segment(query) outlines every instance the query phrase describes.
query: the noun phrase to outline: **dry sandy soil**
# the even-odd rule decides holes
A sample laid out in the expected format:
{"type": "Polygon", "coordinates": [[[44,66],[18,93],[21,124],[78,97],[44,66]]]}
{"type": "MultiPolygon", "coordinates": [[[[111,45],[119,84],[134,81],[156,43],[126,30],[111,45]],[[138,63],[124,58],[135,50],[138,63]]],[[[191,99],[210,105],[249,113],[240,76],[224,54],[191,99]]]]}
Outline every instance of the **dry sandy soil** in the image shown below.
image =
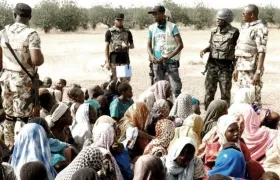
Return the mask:
{"type": "MultiPolygon", "coordinates": [[[[87,87],[105,82],[108,73],[106,69],[101,67],[105,60],[104,51],[105,44],[104,41],[106,28],[100,28],[94,31],[89,31],[77,33],[54,33],[48,34],[40,33],[42,42],[42,49],[45,56],[45,64],[40,67],[39,71],[41,78],[49,76],[55,81],[59,78],[63,78],[67,79],[69,83],[77,83],[87,87]]],[[[184,48],[181,57],[181,62],[180,73],[183,85],[183,91],[188,92],[196,96],[202,101],[205,93],[204,84],[205,77],[200,72],[204,70],[204,66],[207,56],[203,60],[199,56],[200,50],[205,47],[208,43],[210,35],[210,30],[199,31],[191,30],[179,27],[184,44],[184,48]]],[[[280,52],[277,45],[280,41],[279,31],[275,29],[271,29],[269,34],[268,51],[265,62],[265,73],[263,77],[264,84],[263,93],[263,104],[267,107],[273,107],[274,110],[278,110],[280,106],[280,93],[277,91],[280,90],[280,78],[278,70],[280,66],[278,59],[280,52]]],[[[137,31],[132,30],[132,33],[134,37],[135,49],[131,50],[130,54],[133,72],[131,84],[133,88],[135,98],[150,85],[148,61],[148,56],[146,52],[147,30],[137,31]]],[[[237,88],[234,83],[232,91],[232,96],[237,88]]],[[[217,91],[216,98],[221,97],[217,91]]]]}

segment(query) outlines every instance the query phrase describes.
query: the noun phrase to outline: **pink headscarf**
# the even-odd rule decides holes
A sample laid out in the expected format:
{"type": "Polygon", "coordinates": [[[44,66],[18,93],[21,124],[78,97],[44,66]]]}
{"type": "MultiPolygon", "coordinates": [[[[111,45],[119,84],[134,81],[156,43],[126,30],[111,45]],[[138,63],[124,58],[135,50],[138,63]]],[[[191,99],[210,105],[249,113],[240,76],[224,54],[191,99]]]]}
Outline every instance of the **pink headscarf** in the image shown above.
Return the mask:
{"type": "Polygon", "coordinates": [[[264,126],[260,126],[262,122],[258,115],[256,114],[254,110],[250,105],[244,104],[240,104],[238,109],[244,118],[245,128],[242,136],[247,146],[251,153],[251,157],[253,160],[257,160],[263,156],[269,148],[271,148],[278,135],[278,131],[277,130],[269,129],[270,128],[264,126]]]}
{"type": "Polygon", "coordinates": [[[156,82],[153,86],[150,87],[151,92],[153,92],[156,100],[157,101],[161,99],[166,99],[169,97],[166,97],[166,92],[168,88],[171,88],[171,86],[169,82],[165,80],[160,81],[156,82]]]}

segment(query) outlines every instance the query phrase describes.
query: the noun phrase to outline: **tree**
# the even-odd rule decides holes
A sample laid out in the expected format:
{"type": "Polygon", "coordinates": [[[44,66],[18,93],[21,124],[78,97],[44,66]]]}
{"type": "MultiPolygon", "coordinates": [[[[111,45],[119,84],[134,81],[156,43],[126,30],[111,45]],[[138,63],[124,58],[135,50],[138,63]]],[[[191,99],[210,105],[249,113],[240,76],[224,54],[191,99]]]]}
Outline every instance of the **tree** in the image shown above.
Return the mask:
{"type": "Polygon", "coordinates": [[[115,11],[110,5],[106,5],[104,6],[96,6],[92,7],[89,11],[89,21],[91,25],[92,28],[94,29],[98,23],[102,23],[107,26],[110,27],[114,24],[115,11]]]}
{"type": "Polygon", "coordinates": [[[59,4],[57,0],[45,0],[36,5],[35,7],[32,14],[32,24],[36,25],[35,26],[43,29],[45,33],[48,33],[52,28],[56,27],[57,22],[59,14],[59,4]]]}
{"type": "Polygon", "coordinates": [[[8,4],[6,0],[1,0],[0,3],[0,29],[3,29],[5,25],[10,24],[14,22],[12,10],[11,6],[8,4]]]}
{"type": "Polygon", "coordinates": [[[81,15],[80,13],[80,27],[81,27],[86,30],[87,29],[89,28],[89,10],[85,8],[81,8],[80,11],[81,15]]]}
{"type": "Polygon", "coordinates": [[[75,31],[78,29],[81,23],[81,16],[80,18],[81,13],[82,13],[80,8],[77,6],[76,2],[69,0],[70,1],[66,0],[62,2],[60,7],[57,19],[56,24],[57,29],[59,29],[64,32],[75,31]]]}

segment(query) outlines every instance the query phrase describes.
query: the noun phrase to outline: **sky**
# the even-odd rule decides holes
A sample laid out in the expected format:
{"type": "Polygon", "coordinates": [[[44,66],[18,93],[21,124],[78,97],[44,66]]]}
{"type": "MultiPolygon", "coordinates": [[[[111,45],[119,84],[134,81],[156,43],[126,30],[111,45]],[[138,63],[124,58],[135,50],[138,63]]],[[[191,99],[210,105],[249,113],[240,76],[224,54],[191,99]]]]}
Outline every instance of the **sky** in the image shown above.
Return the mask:
{"type": "MultiPolygon", "coordinates": [[[[271,4],[280,8],[280,0],[173,0],[173,2],[187,6],[192,6],[197,2],[202,2],[206,5],[210,7],[218,9],[221,8],[233,8],[242,7],[248,4],[252,4],[253,3],[260,6],[264,6],[268,4],[271,4]]],[[[121,5],[125,7],[129,7],[133,5],[136,6],[153,6],[161,3],[163,1],[159,0],[76,0],[80,6],[87,8],[88,8],[94,5],[104,4],[108,3],[114,5],[112,6],[117,6],[121,5]]],[[[24,2],[28,4],[32,7],[39,2],[41,1],[39,0],[7,0],[8,3],[14,5],[19,2],[24,2]]]]}

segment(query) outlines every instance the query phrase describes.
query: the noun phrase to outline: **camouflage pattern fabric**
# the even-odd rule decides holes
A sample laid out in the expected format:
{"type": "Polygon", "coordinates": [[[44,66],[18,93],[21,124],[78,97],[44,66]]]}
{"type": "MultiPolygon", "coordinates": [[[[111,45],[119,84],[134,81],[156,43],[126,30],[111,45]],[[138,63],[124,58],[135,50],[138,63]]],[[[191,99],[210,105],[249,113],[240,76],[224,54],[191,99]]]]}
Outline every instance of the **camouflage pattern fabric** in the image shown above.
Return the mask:
{"type": "Polygon", "coordinates": [[[4,71],[0,79],[0,82],[2,90],[3,106],[5,112],[8,116],[15,117],[28,117],[32,116],[33,104],[33,102],[29,102],[32,95],[32,82],[28,75],[23,72],[14,72],[6,70],[7,71],[4,71]],[[25,110],[23,108],[26,103],[30,103],[25,110]]]}
{"type": "Polygon", "coordinates": [[[254,104],[259,105],[261,105],[261,92],[263,85],[262,79],[263,71],[261,71],[260,76],[260,80],[258,84],[257,85],[253,85],[252,82],[254,74],[254,71],[238,71],[238,84],[239,88],[250,88],[254,89],[255,93],[255,99],[254,104]]]}
{"type": "MultiPolygon", "coordinates": [[[[111,67],[110,72],[111,72],[109,76],[109,82],[113,81],[118,79],[120,81],[118,82],[125,83],[129,83],[131,79],[131,77],[122,78],[118,78],[116,75],[116,66],[118,65],[114,64],[111,64],[111,67]]],[[[120,64],[123,65],[127,65],[125,64],[120,64]]]]}
{"type": "Polygon", "coordinates": [[[221,99],[226,101],[230,105],[231,95],[232,81],[233,65],[215,65],[210,63],[208,66],[208,70],[205,81],[205,88],[206,92],[204,101],[205,105],[205,109],[207,109],[209,105],[214,99],[215,94],[217,89],[217,85],[219,82],[219,85],[221,93],[221,99]]]}
{"type": "Polygon", "coordinates": [[[11,121],[5,120],[3,124],[4,128],[4,142],[8,147],[10,149],[13,147],[14,143],[14,133],[15,123],[16,123],[15,121],[11,121]]]}

